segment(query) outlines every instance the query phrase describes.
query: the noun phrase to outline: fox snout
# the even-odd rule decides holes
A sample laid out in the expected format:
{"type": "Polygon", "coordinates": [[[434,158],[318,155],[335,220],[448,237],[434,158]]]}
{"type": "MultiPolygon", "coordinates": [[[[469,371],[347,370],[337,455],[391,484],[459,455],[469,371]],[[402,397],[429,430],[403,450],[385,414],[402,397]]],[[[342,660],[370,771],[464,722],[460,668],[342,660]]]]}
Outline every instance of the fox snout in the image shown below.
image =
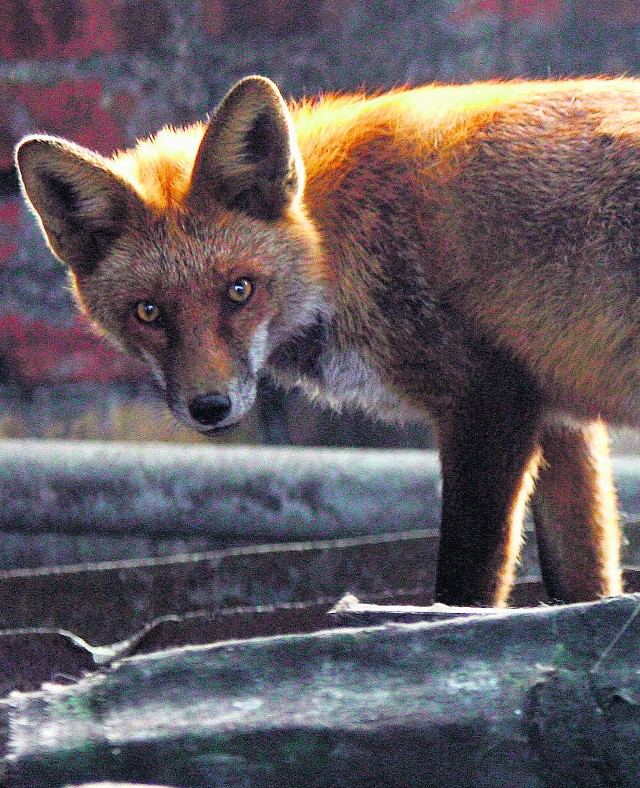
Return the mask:
{"type": "Polygon", "coordinates": [[[257,390],[257,381],[255,377],[245,374],[238,374],[224,381],[209,380],[208,386],[203,379],[195,386],[192,381],[181,380],[175,375],[168,375],[163,390],[168,405],[174,416],[186,426],[203,433],[212,432],[237,425],[251,408],[255,402],[257,390]]]}
{"type": "Polygon", "coordinates": [[[193,419],[204,427],[214,427],[224,421],[231,412],[232,406],[230,397],[216,392],[209,392],[196,396],[189,402],[188,407],[189,413],[193,419]]]}

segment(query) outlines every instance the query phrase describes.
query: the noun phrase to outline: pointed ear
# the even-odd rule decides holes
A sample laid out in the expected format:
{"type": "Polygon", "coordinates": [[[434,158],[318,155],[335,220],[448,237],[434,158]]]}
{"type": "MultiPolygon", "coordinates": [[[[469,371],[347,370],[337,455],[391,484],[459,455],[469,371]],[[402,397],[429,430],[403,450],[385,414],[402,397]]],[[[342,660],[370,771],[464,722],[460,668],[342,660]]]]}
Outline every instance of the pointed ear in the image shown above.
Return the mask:
{"type": "Polygon", "coordinates": [[[277,87],[265,77],[253,76],[241,80],[226,96],[209,122],[195,161],[188,200],[192,205],[204,207],[213,198],[228,208],[242,211],[256,218],[267,219],[280,218],[287,208],[301,193],[304,177],[304,172],[290,113],[277,87]]]}
{"type": "Polygon", "coordinates": [[[113,244],[124,231],[136,202],[141,202],[130,187],[106,168],[106,160],[90,151],[60,139],[49,137],[28,137],[20,143],[16,151],[16,159],[24,194],[40,221],[44,233],[54,254],[77,274],[89,274],[106,255],[113,244]]]}

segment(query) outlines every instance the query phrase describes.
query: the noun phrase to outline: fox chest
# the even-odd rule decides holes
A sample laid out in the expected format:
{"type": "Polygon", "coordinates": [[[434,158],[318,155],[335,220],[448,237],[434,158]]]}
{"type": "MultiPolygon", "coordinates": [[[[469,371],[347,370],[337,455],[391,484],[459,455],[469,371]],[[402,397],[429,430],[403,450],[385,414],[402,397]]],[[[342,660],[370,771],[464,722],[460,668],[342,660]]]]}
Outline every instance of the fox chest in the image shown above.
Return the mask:
{"type": "Polygon", "coordinates": [[[401,422],[425,419],[425,411],[412,407],[402,395],[387,383],[379,369],[367,360],[363,353],[355,346],[342,347],[332,328],[320,321],[292,342],[277,349],[268,360],[267,369],[278,382],[288,388],[300,388],[311,400],[319,402],[339,411],[346,409],[358,409],[375,418],[390,422],[401,422]]]}
{"type": "Polygon", "coordinates": [[[320,401],[337,410],[345,408],[356,408],[376,418],[392,422],[412,420],[423,417],[405,403],[400,396],[386,384],[377,370],[373,367],[355,350],[335,350],[321,355],[314,374],[299,379],[303,389],[312,399],[320,401]]]}

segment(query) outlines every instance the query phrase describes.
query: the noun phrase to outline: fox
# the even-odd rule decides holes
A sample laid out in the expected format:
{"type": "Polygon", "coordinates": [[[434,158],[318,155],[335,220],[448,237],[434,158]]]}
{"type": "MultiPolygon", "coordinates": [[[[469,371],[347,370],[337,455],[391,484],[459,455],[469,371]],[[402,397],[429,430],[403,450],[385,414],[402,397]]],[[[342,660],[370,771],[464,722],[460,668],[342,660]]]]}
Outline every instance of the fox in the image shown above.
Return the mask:
{"type": "Polygon", "coordinates": [[[55,136],[32,135],[20,142],[15,155],[23,192],[53,253],[67,266],[77,303],[96,328],[123,349],[146,362],[173,415],[193,429],[210,436],[236,425],[254,404],[258,381],[263,375],[337,409],[353,407],[386,422],[423,421],[432,424],[439,453],[442,481],[441,523],[433,599],[449,605],[505,606],[512,590],[522,542],[525,508],[531,506],[543,580],[550,598],[566,603],[622,594],[621,531],[609,448],[608,425],[640,425],[640,81],[630,78],[499,81],[401,88],[376,94],[327,95],[287,102],[274,82],[257,74],[236,83],[207,120],[179,128],[169,127],[107,157],[55,136]]]}

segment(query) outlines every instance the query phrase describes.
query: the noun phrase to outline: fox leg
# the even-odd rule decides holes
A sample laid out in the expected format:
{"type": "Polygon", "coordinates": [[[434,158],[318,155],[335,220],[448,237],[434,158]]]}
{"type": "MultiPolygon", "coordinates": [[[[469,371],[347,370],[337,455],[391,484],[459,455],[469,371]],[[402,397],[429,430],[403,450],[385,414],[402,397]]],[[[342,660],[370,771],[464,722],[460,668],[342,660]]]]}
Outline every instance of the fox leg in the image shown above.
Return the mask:
{"type": "Polygon", "coordinates": [[[534,392],[515,376],[510,381],[508,373],[476,385],[459,400],[456,406],[438,419],[437,429],[443,484],[442,518],[435,591],[436,601],[458,605],[505,605],[511,588],[520,547],[525,506],[532,490],[540,452],[537,443],[541,408],[534,392]]]}
{"type": "Polygon", "coordinates": [[[532,504],[542,575],[547,591],[552,598],[566,602],[585,601],[622,593],[622,579],[619,565],[621,534],[619,525],[606,426],[599,420],[579,425],[555,424],[546,427],[541,437],[542,460],[532,504]]]}

